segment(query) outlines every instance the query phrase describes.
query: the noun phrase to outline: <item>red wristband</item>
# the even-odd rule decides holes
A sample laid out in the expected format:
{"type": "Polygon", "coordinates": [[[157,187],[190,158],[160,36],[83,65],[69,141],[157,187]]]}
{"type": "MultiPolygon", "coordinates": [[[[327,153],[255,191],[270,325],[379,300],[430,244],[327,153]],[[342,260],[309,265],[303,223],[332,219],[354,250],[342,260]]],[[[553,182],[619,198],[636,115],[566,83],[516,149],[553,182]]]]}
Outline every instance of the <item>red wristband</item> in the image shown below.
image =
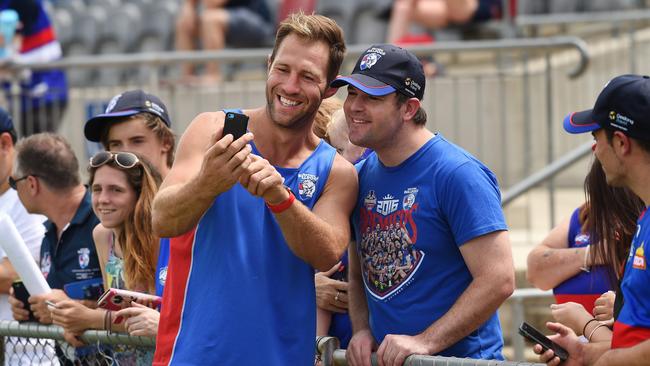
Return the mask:
{"type": "Polygon", "coordinates": [[[269,208],[271,212],[276,213],[280,213],[288,209],[292,205],[295,200],[295,196],[291,190],[289,188],[285,186],[286,189],[289,194],[289,197],[279,204],[273,205],[267,202],[266,203],[267,207],[269,208]]]}

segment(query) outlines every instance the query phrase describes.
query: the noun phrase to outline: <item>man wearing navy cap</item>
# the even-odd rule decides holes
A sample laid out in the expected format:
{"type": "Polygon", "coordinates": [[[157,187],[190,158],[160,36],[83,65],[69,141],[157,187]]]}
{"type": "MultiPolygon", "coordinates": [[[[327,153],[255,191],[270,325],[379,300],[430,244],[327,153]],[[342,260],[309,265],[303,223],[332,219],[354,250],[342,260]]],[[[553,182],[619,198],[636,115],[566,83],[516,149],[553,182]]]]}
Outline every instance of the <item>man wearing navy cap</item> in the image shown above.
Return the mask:
{"type": "Polygon", "coordinates": [[[86,122],[84,129],[84,133],[88,141],[101,142],[106,150],[115,151],[126,151],[139,153],[153,165],[164,178],[169,171],[173,163],[175,138],[171,126],[171,120],[166,106],[158,97],[140,90],[130,90],[112,97],[104,113],[93,117],[86,122]]]}
{"type": "Polygon", "coordinates": [[[500,194],[496,178],[483,164],[462,149],[426,128],[426,114],[421,105],[426,82],[420,61],[412,54],[396,45],[374,45],[363,53],[350,76],[339,77],[330,84],[335,87],[347,86],[348,94],[344,106],[351,143],[375,150],[366,160],[358,164],[359,194],[353,218],[356,241],[350,247],[349,308],[354,333],[346,354],[349,365],[370,365],[370,353],[375,350],[382,365],[401,365],[409,354],[421,354],[492,359],[502,359],[503,340],[496,310],[514,289],[514,269],[507,228],[500,204],[500,194]]]}
{"type": "MultiPolygon", "coordinates": [[[[599,95],[593,109],[570,114],[564,120],[564,127],[567,132],[576,134],[590,132],[595,138],[594,155],[601,163],[609,185],[628,188],[641,198],[647,206],[650,202],[650,77],[637,75],[621,75],[609,81],[599,95]]],[[[572,330],[559,323],[547,323],[548,328],[559,334],[551,338],[568,350],[570,357],[566,364],[589,365],[636,365],[647,364],[650,353],[650,289],[648,285],[650,279],[645,252],[645,242],[650,240],[650,216],[643,212],[637,222],[637,231],[632,241],[618,295],[623,297],[623,304],[615,321],[611,342],[582,344],[572,330]]],[[[550,350],[540,355],[540,359],[550,365],[557,365],[561,362],[550,350]]],[[[608,332],[607,327],[591,321],[586,331],[592,334],[599,332],[608,332]]],[[[542,353],[541,346],[535,345],[535,352],[542,353]]]]}

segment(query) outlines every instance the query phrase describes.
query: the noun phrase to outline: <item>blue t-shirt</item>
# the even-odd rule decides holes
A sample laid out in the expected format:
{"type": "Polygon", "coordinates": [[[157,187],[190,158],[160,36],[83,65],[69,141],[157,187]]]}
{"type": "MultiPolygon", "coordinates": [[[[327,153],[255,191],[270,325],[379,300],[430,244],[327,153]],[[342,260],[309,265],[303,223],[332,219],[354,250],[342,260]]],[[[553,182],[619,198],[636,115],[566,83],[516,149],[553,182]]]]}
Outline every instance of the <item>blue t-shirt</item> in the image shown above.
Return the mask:
{"type": "MultiPolygon", "coordinates": [[[[500,194],[496,178],[490,170],[464,150],[437,135],[402,163],[394,167],[383,166],[375,153],[357,165],[359,176],[359,196],[353,216],[353,223],[368,306],[370,327],[377,342],[381,342],[387,334],[400,334],[415,335],[422,332],[448,311],[472,281],[472,276],[463,259],[459,247],[470,240],[489,233],[507,229],[500,203],[500,194]]],[[[444,356],[467,357],[483,359],[503,359],[501,352],[503,343],[500,325],[495,311],[485,323],[457,343],[439,353],[444,356]]]]}
{"type": "Polygon", "coordinates": [[[91,207],[91,195],[87,190],[73,218],[64,230],[60,240],[57,237],[57,230],[53,223],[49,220],[45,222],[46,233],[42,243],[40,254],[40,268],[50,287],[56,289],[63,289],[66,284],[102,277],[100,267],[92,234],[94,228],[99,222],[91,207]]]}

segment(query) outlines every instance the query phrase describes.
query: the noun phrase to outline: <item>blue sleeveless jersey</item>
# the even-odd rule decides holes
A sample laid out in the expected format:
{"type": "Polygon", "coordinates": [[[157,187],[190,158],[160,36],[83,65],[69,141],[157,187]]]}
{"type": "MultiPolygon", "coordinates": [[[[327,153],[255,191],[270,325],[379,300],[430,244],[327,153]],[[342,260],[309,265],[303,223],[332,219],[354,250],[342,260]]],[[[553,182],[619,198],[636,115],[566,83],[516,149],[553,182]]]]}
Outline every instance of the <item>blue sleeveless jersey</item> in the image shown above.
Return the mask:
{"type": "MultiPolygon", "coordinates": [[[[314,269],[291,251],[274,216],[261,198],[252,195],[238,183],[229,190],[219,195],[201,219],[193,234],[171,239],[169,263],[154,365],[216,364],[231,365],[313,365],[315,333],[315,308],[314,269]]],[[[301,203],[311,209],[321,195],[329,175],[336,151],[323,141],[299,168],[276,168],[301,203]]],[[[259,152],[253,144],[253,153],[260,156],[259,152]]]]}
{"type": "MultiPolygon", "coordinates": [[[[594,303],[603,293],[614,288],[608,276],[608,270],[606,266],[592,266],[590,272],[581,272],[563,282],[553,289],[553,292],[557,303],[575,302],[581,304],[590,313],[593,311],[594,303]]],[[[579,217],[580,211],[578,207],[573,213],[570,220],[568,238],[568,248],[576,248],[588,246],[591,244],[590,234],[582,231],[582,224],[579,217]]]]}

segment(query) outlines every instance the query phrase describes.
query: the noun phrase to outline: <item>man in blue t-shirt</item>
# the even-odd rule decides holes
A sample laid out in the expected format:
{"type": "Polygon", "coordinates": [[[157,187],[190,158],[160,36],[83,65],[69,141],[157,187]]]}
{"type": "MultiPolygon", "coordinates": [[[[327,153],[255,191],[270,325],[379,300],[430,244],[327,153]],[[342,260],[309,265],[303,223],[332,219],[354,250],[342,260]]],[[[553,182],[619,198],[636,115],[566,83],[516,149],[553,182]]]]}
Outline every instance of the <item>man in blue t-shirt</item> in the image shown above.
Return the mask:
{"type": "Polygon", "coordinates": [[[503,359],[501,352],[503,341],[496,310],[514,289],[514,270],[507,229],[500,203],[500,194],[495,175],[479,161],[463,150],[425,128],[426,112],[420,107],[426,84],[422,66],[414,55],[394,45],[374,45],[363,53],[350,76],[337,78],[331,85],[335,87],[347,86],[348,94],[344,106],[351,143],[376,151],[357,166],[359,177],[359,194],[352,218],[356,240],[349,249],[349,309],[354,332],[346,355],[349,365],[369,365],[371,351],[375,350],[383,365],[401,365],[409,354],[418,354],[495,359],[503,359]]]}

